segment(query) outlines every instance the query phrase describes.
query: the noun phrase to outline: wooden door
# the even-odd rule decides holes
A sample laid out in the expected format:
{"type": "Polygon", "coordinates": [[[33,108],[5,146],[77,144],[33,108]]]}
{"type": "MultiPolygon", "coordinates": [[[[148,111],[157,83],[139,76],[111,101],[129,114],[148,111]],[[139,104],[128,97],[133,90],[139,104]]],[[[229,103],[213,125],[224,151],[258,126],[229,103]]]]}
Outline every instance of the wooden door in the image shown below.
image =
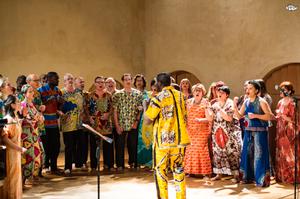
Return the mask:
{"type": "Polygon", "coordinates": [[[273,111],[274,111],[279,100],[280,99],[279,94],[280,94],[278,90],[275,90],[275,85],[280,85],[281,82],[285,81],[289,81],[293,84],[295,91],[295,96],[300,96],[300,63],[290,63],[292,64],[287,64],[279,67],[273,70],[267,74],[264,78],[266,85],[267,89],[273,100],[272,107],[271,107],[273,111]]]}

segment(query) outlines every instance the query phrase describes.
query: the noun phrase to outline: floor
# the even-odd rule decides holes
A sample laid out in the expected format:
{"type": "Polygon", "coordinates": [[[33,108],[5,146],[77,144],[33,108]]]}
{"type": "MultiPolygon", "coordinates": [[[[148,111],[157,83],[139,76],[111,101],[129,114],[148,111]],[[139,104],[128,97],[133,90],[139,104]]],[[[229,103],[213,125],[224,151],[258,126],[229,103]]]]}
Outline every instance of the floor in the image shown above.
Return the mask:
{"type": "MultiPolygon", "coordinates": [[[[252,185],[247,185],[233,184],[230,179],[230,177],[225,177],[220,181],[215,182],[205,181],[200,178],[191,177],[187,177],[187,198],[191,199],[195,198],[210,198],[235,199],[239,198],[244,199],[256,199],[260,198],[269,199],[284,199],[293,198],[294,189],[292,185],[281,184],[275,183],[273,180],[271,186],[267,188],[259,188],[252,185]]],[[[46,174],[44,179],[41,180],[38,185],[26,186],[24,191],[23,198],[28,199],[83,199],[90,199],[97,198],[97,175],[79,170],[75,170],[72,177],[57,176],[46,174]]],[[[127,169],[122,173],[100,171],[100,199],[116,199],[121,197],[123,199],[152,199],[156,198],[156,190],[153,178],[153,173],[142,169],[138,170],[131,170],[127,169]]],[[[175,198],[175,192],[172,179],[169,184],[169,198],[175,198]]],[[[59,164],[62,169],[63,161],[60,157],[59,164]]]]}

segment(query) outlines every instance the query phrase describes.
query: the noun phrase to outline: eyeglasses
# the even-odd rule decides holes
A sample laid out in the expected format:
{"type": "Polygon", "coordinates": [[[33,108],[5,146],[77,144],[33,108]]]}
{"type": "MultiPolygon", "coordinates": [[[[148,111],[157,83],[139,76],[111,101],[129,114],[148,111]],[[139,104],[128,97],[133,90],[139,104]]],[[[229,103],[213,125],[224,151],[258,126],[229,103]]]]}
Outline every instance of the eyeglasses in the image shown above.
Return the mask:
{"type": "Polygon", "coordinates": [[[31,81],[37,82],[41,81],[39,80],[41,79],[36,79],[31,81]]]}

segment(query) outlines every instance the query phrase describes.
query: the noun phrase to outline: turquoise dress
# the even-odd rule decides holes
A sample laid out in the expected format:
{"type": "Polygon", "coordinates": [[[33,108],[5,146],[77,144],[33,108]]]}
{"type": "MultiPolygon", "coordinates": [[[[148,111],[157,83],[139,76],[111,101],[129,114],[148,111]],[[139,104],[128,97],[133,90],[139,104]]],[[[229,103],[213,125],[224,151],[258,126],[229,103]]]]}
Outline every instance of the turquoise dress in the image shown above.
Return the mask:
{"type": "Polygon", "coordinates": [[[260,114],[264,114],[260,106],[260,98],[258,97],[252,102],[248,99],[246,99],[245,104],[245,130],[243,142],[243,147],[241,157],[240,171],[243,183],[250,183],[255,181],[256,185],[264,187],[270,185],[270,169],[269,156],[268,133],[268,121],[257,119],[249,119],[248,113],[260,114]]]}
{"type": "MultiPolygon", "coordinates": [[[[138,140],[137,153],[137,157],[138,165],[144,165],[142,166],[152,167],[152,134],[152,124],[148,125],[143,124],[143,113],[142,111],[138,130],[138,140]]],[[[149,94],[147,91],[143,91],[143,102],[147,101],[146,102],[150,100],[149,94]]]]}

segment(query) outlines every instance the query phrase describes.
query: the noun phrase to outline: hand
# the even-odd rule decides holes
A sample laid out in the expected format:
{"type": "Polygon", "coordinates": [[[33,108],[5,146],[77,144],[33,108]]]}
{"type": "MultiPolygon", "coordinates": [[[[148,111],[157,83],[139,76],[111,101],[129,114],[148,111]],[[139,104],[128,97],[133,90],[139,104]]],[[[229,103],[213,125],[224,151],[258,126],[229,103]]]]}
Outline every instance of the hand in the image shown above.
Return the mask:
{"type": "Polygon", "coordinates": [[[46,108],[46,106],[45,105],[41,105],[39,108],[40,112],[44,112],[46,108]]]}
{"type": "Polygon", "coordinates": [[[239,97],[235,96],[237,97],[234,97],[233,101],[236,106],[238,103],[239,97]]]}
{"type": "Polygon", "coordinates": [[[141,111],[143,110],[143,106],[138,106],[138,110],[141,111]]]}
{"type": "Polygon", "coordinates": [[[116,129],[118,134],[121,135],[123,131],[123,128],[118,125],[116,125],[116,129]]]}
{"type": "Polygon", "coordinates": [[[95,121],[95,118],[91,116],[92,117],[89,117],[90,124],[93,125],[94,125],[95,121]]]}
{"type": "Polygon", "coordinates": [[[57,109],[57,114],[60,116],[64,115],[64,113],[62,111],[58,110],[57,109]]]}
{"type": "Polygon", "coordinates": [[[109,118],[109,113],[105,113],[101,116],[101,120],[108,120],[109,118]]]}
{"type": "Polygon", "coordinates": [[[195,121],[199,122],[203,122],[207,120],[206,118],[195,118],[195,121]]]}
{"type": "Polygon", "coordinates": [[[22,146],[21,151],[22,154],[26,152],[27,150],[27,149],[23,147],[22,146]]]}
{"type": "Polygon", "coordinates": [[[140,122],[136,121],[135,121],[132,126],[132,129],[137,129],[138,123],[140,122]]]}
{"type": "Polygon", "coordinates": [[[249,120],[250,119],[255,119],[256,118],[256,114],[252,113],[248,113],[249,120]]]}

